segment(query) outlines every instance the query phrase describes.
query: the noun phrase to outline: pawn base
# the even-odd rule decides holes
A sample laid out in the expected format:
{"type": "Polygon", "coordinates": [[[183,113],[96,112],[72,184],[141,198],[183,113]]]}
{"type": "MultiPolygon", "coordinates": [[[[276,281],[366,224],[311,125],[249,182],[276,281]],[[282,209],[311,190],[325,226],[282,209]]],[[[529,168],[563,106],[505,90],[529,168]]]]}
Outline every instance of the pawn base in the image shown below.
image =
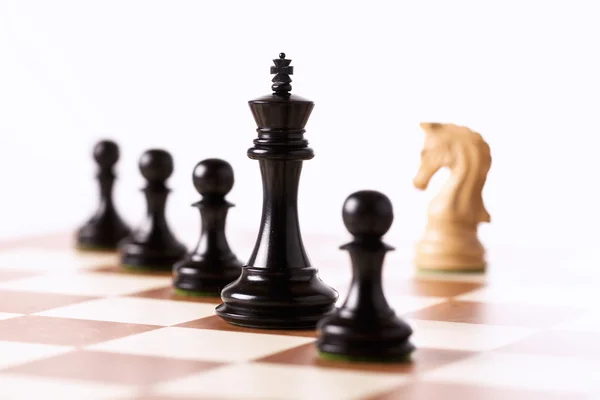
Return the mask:
{"type": "Polygon", "coordinates": [[[180,260],[185,256],[186,250],[182,245],[175,246],[167,251],[154,248],[148,248],[142,244],[129,242],[123,244],[120,249],[120,259],[122,267],[130,271],[171,271],[174,264],[180,260]]]}
{"type": "Polygon", "coordinates": [[[88,244],[76,243],[75,247],[77,251],[86,252],[96,252],[109,253],[113,253],[117,251],[117,246],[112,246],[92,245],[88,244]]]}
{"type": "Polygon", "coordinates": [[[331,361],[337,362],[362,363],[379,363],[383,364],[390,363],[410,363],[411,361],[412,352],[406,355],[402,356],[389,358],[379,357],[355,356],[332,353],[325,352],[319,351],[318,353],[320,357],[326,360],[331,361]]]}
{"type": "Polygon", "coordinates": [[[76,241],[76,248],[83,251],[117,251],[121,240],[127,237],[128,233],[123,231],[121,234],[107,237],[105,236],[85,236],[81,234],[77,234],[76,241]]]}
{"type": "Polygon", "coordinates": [[[415,349],[414,345],[409,340],[413,332],[411,327],[403,321],[399,319],[390,308],[386,314],[377,315],[373,312],[365,312],[363,316],[356,314],[349,310],[339,309],[335,313],[322,319],[317,326],[319,332],[316,344],[318,351],[326,356],[335,357],[347,360],[379,362],[387,360],[391,362],[406,361],[415,349]]]}
{"type": "Polygon", "coordinates": [[[174,288],[173,291],[176,295],[184,297],[190,297],[211,298],[217,298],[219,297],[219,293],[211,292],[207,292],[193,291],[185,290],[174,288]]]}
{"type": "Polygon", "coordinates": [[[140,274],[149,273],[167,273],[171,271],[165,267],[160,265],[156,266],[150,265],[137,265],[121,264],[120,266],[125,272],[134,273],[142,273],[140,274]]]}
{"type": "Polygon", "coordinates": [[[283,271],[274,271],[261,268],[246,267],[242,267],[242,272],[238,279],[224,288],[221,294],[223,303],[216,308],[217,315],[231,324],[249,328],[266,329],[295,330],[314,329],[320,319],[332,312],[339,293],[321,281],[315,268],[306,268],[283,271]]]}
{"type": "Polygon", "coordinates": [[[130,229],[114,214],[108,214],[94,217],[76,232],[76,247],[82,250],[101,251],[111,250],[116,252],[120,241],[127,237],[130,233],[130,229]]]}
{"type": "Polygon", "coordinates": [[[176,289],[191,295],[219,297],[223,289],[229,284],[236,280],[241,274],[242,263],[234,257],[229,257],[225,259],[216,259],[212,260],[207,258],[194,259],[193,255],[177,263],[173,266],[174,280],[173,284],[176,289]]]}

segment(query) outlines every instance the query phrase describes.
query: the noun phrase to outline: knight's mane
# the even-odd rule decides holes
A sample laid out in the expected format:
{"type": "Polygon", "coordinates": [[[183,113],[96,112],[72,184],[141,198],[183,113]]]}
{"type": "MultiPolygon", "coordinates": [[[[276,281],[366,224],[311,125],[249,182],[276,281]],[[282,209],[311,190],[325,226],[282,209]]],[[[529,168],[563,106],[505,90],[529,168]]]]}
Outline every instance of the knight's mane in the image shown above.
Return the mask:
{"type": "Polygon", "coordinates": [[[480,222],[482,215],[489,215],[485,207],[481,193],[486,180],[487,174],[491,166],[491,157],[489,145],[485,142],[480,134],[465,127],[453,125],[431,124],[425,128],[427,133],[438,136],[441,141],[447,144],[449,149],[454,152],[458,160],[466,165],[464,180],[461,187],[457,188],[455,203],[456,211],[463,216],[467,216],[475,211],[475,222],[480,222]],[[477,170],[473,169],[475,165],[479,166],[477,170]],[[466,185],[470,188],[464,191],[466,185]],[[475,206],[477,210],[471,209],[475,206]]]}

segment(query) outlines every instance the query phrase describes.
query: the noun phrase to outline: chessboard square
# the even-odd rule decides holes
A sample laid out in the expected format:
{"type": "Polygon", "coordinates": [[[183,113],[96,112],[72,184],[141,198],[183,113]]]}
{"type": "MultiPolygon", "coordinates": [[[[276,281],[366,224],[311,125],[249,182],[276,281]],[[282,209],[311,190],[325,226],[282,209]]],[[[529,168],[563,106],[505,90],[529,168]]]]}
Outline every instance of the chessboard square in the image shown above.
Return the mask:
{"type": "MultiPolygon", "coordinates": [[[[163,395],[155,394],[151,392],[145,392],[145,391],[131,399],[129,397],[124,399],[122,398],[112,400],[232,400],[232,397],[216,397],[212,396],[208,397],[202,396],[201,397],[195,396],[191,397],[187,396],[181,396],[163,395]]],[[[258,399],[250,397],[251,395],[244,397],[249,400],[265,400],[263,399],[258,399]]]]}
{"type": "MultiPolygon", "coordinates": [[[[341,287],[348,287],[350,284],[352,279],[351,272],[351,266],[347,257],[347,256],[339,259],[329,259],[321,260],[318,265],[323,267],[319,267],[319,271],[318,271],[320,279],[328,285],[334,287],[336,290],[341,287]]],[[[315,263],[317,263],[315,258],[315,263]]]]}
{"type": "Polygon", "coordinates": [[[389,363],[377,363],[357,362],[349,363],[341,361],[336,361],[327,359],[320,356],[317,348],[313,342],[278,353],[256,360],[260,362],[280,364],[301,365],[335,369],[410,374],[410,375],[417,374],[479,354],[476,352],[428,348],[420,348],[411,354],[411,362],[389,363]]]}
{"type": "Polygon", "coordinates": [[[147,331],[157,329],[157,326],[108,322],[102,321],[83,320],[27,315],[25,316],[12,318],[0,321],[0,340],[15,342],[21,342],[71,346],[82,346],[97,343],[147,331]]]}
{"type": "Polygon", "coordinates": [[[97,254],[80,252],[74,249],[54,249],[35,247],[23,247],[14,249],[0,251],[0,269],[39,271],[70,271],[95,268],[101,266],[117,263],[118,259],[116,254],[110,253],[97,254]]]}
{"type": "Polygon", "coordinates": [[[503,326],[459,323],[436,321],[414,320],[407,320],[414,332],[411,339],[417,348],[423,347],[454,350],[475,351],[489,351],[510,344],[527,337],[539,330],[528,328],[503,326]]]}
{"type": "Polygon", "coordinates": [[[457,300],[514,305],[521,307],[526,306],[562,307],[588,309],[595,307],[600,301],[600,293],[595,285],[566,285],[554,282],[541,284],[529,284],[514,282],[507,282],[485,287],[456,297],[457,300]],[[560,296],[556,295],[560,292],[560,296]]]}
{"type": "Polygon", "coordinates": [[[74,348],[67,346],[62,346],[33,343],[25,343],[5,341],[0,341],[0,354],[2,355],[0,358],[0,369],[8,368],[39,360],[68,352],[74,348]]]}
{"type": "Polygon", "coordinates": [[[217,315],[207,317],[203,318],[177,325],[179,327],[201,329],[208,329],[222,331],[228,331],[252,333],[270,334],[275,335],[296,336],[309,337],[316,338],[316,330],[280,330],[270,329],[266,330],[262,329],[248,328],[237,325],[231,324],[225,321],[217,315]]]}
{"type": "Polygon", "coordinates": [[[446,302],[446,299],[441,297],[421,297],[409,295],[386,294],[386,298],[389,304],[398,315],[410,313],[437,305],[446,302]]]}
{"type": "Polygon", "coordinates": [[[131,269],[126,269],[119,263],[102,266],[94,269],[91,271],[97,272],[127,275],[134,276],[157,276],[172,277],[172,271],[168,270],[146,270],[138,271],[131,269]]]}
{"type": "Polygon", "coordinates": [[[0,312],[0,320],[3,320],[20,316],[22,316],[22,314],[10,313],[6,313],[0,312]]]}
{"type": "Polygon", "coordinates": [[[577,332],[587,332],[600,333],[600,311],[595,310],[593,311],[589,311],[577,316],[568,319],[557,325],[553,327],[553,329],[570,331],[577,332]]]}
{"type": "Polygon", "coordinates": [[[483,284],[478,282],[446,281],[418,278],[411,279],[403,279],[396,282],[384,283],[384,287],[395,293],[406,295],[419,296],[449,298],[465,294],[473,291],[483,286],[483,284]]]}
{"type": "Polygon", "coordinates": [[[406,317],[415,319],[463,323],[529,327],[550,327],[580,312],[580,310],[568,308],[550,307],[527,305],[516,307],[504,304],[495,304],[467,301],[451,301],[446,302],[428,307],[406,315],[406,317]]]}
{"type": "Polygon", "coordinates": [[[86,296],[77,296],[54,293],[38,293],[26,291],[24,292],[8,290],[0,290],[0,297],[2,300],[0,303],[0,311],[4,312],[24,314],[29,314],[43,311],[55,308],[82,302],[94,299],[94,297],[86,296]]]}
{"type": "Polygon", "coordinates": [[[589,360],[570,357],[559,357],[542,355],[487,353],[440,368],[424,374],[422,380],[441,383],[470,384],[501,388],[525,389],[555,392],[563,392],[569,394],[580,394],[589,393],[600,389],[600,383],[597,372],[600,368],[600,360],[589,360]]]}
{"type": "Polygon", "coordinates": [[[585,400],[581,395],[567,395],[563,393],[554,393],[547,391],[534,391],[530,390],[497,388],[472,385],[416,381],[416,382],[402,386],[387,393],[370,398],[369,400],[427,400],[431,399],[468,400],[575,400],[585,400]]]}
{"type": "MultiPolygon", "coordinates": [[[[394,310],[398,314],[403,314],[412,312],[438,304],[445,302],[447,299],[443,297],[434,297],[410,295],[400,293],[394,288],[389,288],[383,292],[388,303],[394,310]]],[[[337,307],[341,307],[346,300],[348,295],[349,288],[347,286],[335,287],[339,294],[336,304],[337,307]]]]}
{"type": "Polygon", "coordinates": [[[29,271],[7,270],[0,270],[0,282],[4,282],[34,276],[40,273],[40,272],[29,271]]]}
{"type": "Polygon", "coordinates": [[[142,276],[122,274],[116,274],[93,272],[80,272],[82,273],[64,274],[53,274],[0,283],[0,289],[65,294],[85,296],[108,296],[125,295],[145,290],[169,285],[171,281],[170,277],[154,276],[142,276]]]}
{"type": "Polygon", "coordinates": [[[174,287],[170,284],[169,286],[163,287],[156,289],[145,290],[140,292],[133,293],[126,295],[129,297],[135,297],[155,299],[177,301],[208,303],[213,304],[215,307],[222,303],[222,298],[217,297],[186,295],[176,292],[174,287]]]}
{"type": "Polygon", "coordinates": [[[25,400],[49,398],[58,399],[112,400],[119,399],[119,400],[136,399],[137,388],[125,385],[103,384],[79,381],[59,380],[47,378],[16,375],[17,374],[2,374],[0,377],[0,398],[14,400],[25,400]]]}
{"type": "Polygon", "coordinates": [[[315,339],[310,338],[264,334],[221,331],[186,328],[170,327],[152,332],[148,332],[91,346],[88,348],[93,350],[162,357],[171,357],[195,360],[221,362],[242,362],[259,358],[313,341],[315,339]]]}
{"type": "Polygon", "coordinates": [[[16,374],[38,376],[48,378],[93,381],[104,383],[115,383],[137,385],[148,385],[163,381],[175,379],[194,373],[216,367],[223,364],[216,363],[137,355],[87,351],[76,351],[29,363],[3,371],[16,374]]]}
{"type": "Polygon", "coordinates": [[[167,326],[177,324],[212,315],[216,312],[214,304],[208,304],[188,302],[173,302],[165,300],[125,297],[114,297],[95,300],[42,312],[38,314],[44,316],[79,319],[116,322],[167,326]]]}
{"type": "Polygon", "coordinates": [[[524,339],[502,347],[495,351],[522,354],[536,354],[593,359],[600,360],[600,333],[588,332],[578,332],[551,330],[545,330],[534,334],[524,339]]]}
{"type": "Polygon", "coordinates": [[[276,399],[280,400],[295,399],[364,399],[392,389],[407,382],[410,378],[397,374],[335,370],[304,366],[279,365],[254,362],[230,365],[155,386],[155,392],[162,395],[198,397],[202,396],[220,398],[235,398],[276,399]],[[223,382],[236,382],[225,386],[223,382]]]}

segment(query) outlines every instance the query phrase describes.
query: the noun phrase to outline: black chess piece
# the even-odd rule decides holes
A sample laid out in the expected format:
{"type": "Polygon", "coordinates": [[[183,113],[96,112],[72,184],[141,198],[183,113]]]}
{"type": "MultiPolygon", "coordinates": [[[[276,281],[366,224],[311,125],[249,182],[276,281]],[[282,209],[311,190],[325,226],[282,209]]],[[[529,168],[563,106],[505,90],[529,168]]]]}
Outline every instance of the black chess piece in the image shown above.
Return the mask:
{"type": "Polygon", "coordinates": [[[281,53],[279,59],[274,60],[272,93],[248,102],[258,127],[258,137],[247,153],[248,157],[259,161],[263,187],[263,207],[258,237],[253,251],[239,278],[223,289],[221,295],[223,303],[216,308],[217,314],[229,323],[247,327],[269,329],[313,329],[323,316],[333,310],[338,295],[336,291],[322,282],[318,275],[318,270],[312,266],[304,247],[299,227],[297,201],[299,182],[303,161],[312,159],[315,155],[304,137],[305,127],[314,106],[313,102],[291,94],[290,75],[294,72],[289,60],[285,59],[285,54],[281,53]]]}
{"type": "Polygon", "coordinates": [[[147,214],[141,226],[120,243],[121,263],[125,268],[135,270],[167,271],[172,269],[173,264],[185,256],[187,249],[175,238],[168,225],[166,218],[166,204],[170,189],[164,184],[174,171],[173,160],[168,152],[158,149],[153,149],[147,151],[140,157],[139,166],[141,173],[148,183],[143,190],[147,204],[147,214]]]}
{"type": "Polygon", "coordinates": [[[226,236],[225,227],[228,210],[235,205],[226,200],[225,196],[230,192],[234,184],[234,173],[230,164],[224,160],[212,158],[204,160],[198,163],[194,169],[192,178],[195,188],[203,198],[192,205],[200,210],[201,218],[201,232],[199,241],[194,251],[173,266],[175,289],[191,295],[218,296],[224,287],[239,277],[243,263],[239,261],[230,248],[226,236]]]}
{"type": "Polygon", "coordinates": [[[354,193],[346,199],[343,209],[343,220],[346,227],[355,238],[340,248],[349,252],[352,264],[353,277],[348,295],[342,306],[319,322],[317,327],[318,337],[316,344],[319,351],[325,357],[353,360],[382,362],[387,361],[406,361],[415,348],[409,341],[412,331],[411,327],[399,318],[387,302],[382,287],[382,267],[386,253],[395,249],[382,241],[382,237],[391,227],[394,217],[392,204],[385,195],[376,191],[366,190],[354,193]]]}
{"type": "Polygon", "coordinates": [[[99,168],[97,176],[100,188],[100,200],[98,209],[95,213],[77,232],[76,236],[77,248],[84,250],[103,250],[112,251],[117,250],[118,242],[130,234],[130,229],[127,224],[123,221],[116,209],[113,199],[113,188],[116,177],[114,171],[114,167],[119,158],[119,147],[115,142],[108,140],[104,140],[97,143],[93,150],[93,156],[99,168]]]}

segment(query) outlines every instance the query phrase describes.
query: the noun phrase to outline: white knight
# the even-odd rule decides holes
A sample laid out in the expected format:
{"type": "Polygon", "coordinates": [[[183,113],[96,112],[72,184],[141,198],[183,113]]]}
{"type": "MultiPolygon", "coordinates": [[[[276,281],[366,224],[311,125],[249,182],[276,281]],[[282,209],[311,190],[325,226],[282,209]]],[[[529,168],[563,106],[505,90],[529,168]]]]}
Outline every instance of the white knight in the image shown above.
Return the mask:
{"type": "Polygon", "coordinates": [[[437,195],[431,202],[428,208],[428,219],[425,233],[416,246],[415,264],[418,269],[452,271],[484,271],[486,266],[485,250],[479,240],[477,233],[479,223],[490,223],[491,218],[483,202],[482,193],[491,164],[490,148],[479,133],[473,131],[468,128],[452,124],[430,123],[420,123],[421,127],[425,133],[425,142],[422,150],[420,167],[413,181],[414,187],[425,190],[434,174],[443,167],[447,167],[451,172],[451,176],[437,195]]]}

